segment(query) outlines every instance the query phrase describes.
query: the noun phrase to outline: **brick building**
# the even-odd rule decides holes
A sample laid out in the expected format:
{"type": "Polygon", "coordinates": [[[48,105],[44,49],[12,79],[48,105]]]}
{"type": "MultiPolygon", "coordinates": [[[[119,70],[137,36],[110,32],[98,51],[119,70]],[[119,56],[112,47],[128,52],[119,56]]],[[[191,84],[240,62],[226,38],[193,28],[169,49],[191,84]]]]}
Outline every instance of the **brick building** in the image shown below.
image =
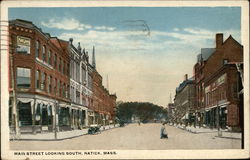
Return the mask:
{"type": "Polygon", "coordinates": [[[243,116],[242,114],[243,110],[243,95],[238,94],[243,89],[240,72],[236,67],[243,64],[243,47],[235,40],[231,36],[225,41],[223,41],[223,34],[216,34],[216,48],[209,50],[211,51],[206,58],[199,61],[194,65],[196,87],[197,101],[196,110],[201,123],[203,123],[207,126],[212,127],[217,127],[219,118],[219,123],[220,127],[224,128],[229,127],[233,129],[239,129],[242,124],[243,116]]]}
{"type": "Polygon", "coordinates": [[[102,76],[96,71],[95,56],[95,51],[93,47],[92,65],[94,69],[92,76],[93,76],[93,103],[94,109],[93,107],[95,119],[94,117],[94,119],[97,124],[105,125],[110,123],[115,120],[113,119],[115,118],[114,115],[115,115],[114,111],[116,104],[116,98],[117,98],[115,94],[110,94],[108,90],[105,88],[104,87],[102,83],[102,76]]]}
{"type": "Polygon", "coordinates": [[[174,99],[175,113],[175,120],[173,120],[177,123],[184,123],[187,125],[189,122],[190,124],[194,122],[194,116],[195,112],[194,107],[196,103],[195,102],[196,99],[195,94],[195,84],[193,78],[189,78],[188,80],[188,76],[186,73],[184,81],[176,88],[176,94],[174,99]]]}
{"type": "Polygon", "coordinates": [[[172,123],[174,122],[175,112],[175,107],[174,103],[168,103],[167,107],[168,115],[168,120],[171,124],[172,123]]]}
{"type": "Polygon", "coordinates": [[[72,44],[73,40],[65,41],[51,36],[47,33],[45,33],[31,22],[22,20],[13,20],[9,22],[10,48],[9,83],[9,90],[10,94],[9,103],[9,116],[10,128],[17,125],[21,132],[40,132],[58,130],[62,130],[81,129],[92,124],[96,124],[95,115],[101,116],[105,122],[100,124],[108,124],[114,117],[114,110],[116,103],[116,96],[109,94],[108,90],[103,87],[101,75],[95,70],[95,65],[94,48],[93,51],[93,58],[92,66],[89,62],[88,53],[81,49],[80,43],[76,49],[72,44]],[[14,105],[17,109],[12,109],[14,105]],[[14,114],[16,110],[18,113],[14,114]]]}
{"type": "MultiPolygon", "coordinates": [[[[10,46],[11,46],[10,55],[13,55],[13,66],[9,66],[10,70],[9,78],[10,102],[10,112],[12,114],[13,94],[13,83],[15,89],[19,120],[19,125],[22,132],[33,128],[33,132],[38,131],[38,132],[52,130],[52,126],[59,125],[61,121],[57,122],[53,122],[53,117],[57,114],[61,107],[69,106],[69,54],[67,48],[68,42],[52,37],[48,34],[44,33],[38,28],[30,22],[21,20],[14,20],[9,22],[10,46]],[[11,69],[15,75],[11,75],[11,69]],[[14,79],[10,78],[14,76],[14,79]]],[[[10,121],[14,118],[10,113],[10,121]]]]}

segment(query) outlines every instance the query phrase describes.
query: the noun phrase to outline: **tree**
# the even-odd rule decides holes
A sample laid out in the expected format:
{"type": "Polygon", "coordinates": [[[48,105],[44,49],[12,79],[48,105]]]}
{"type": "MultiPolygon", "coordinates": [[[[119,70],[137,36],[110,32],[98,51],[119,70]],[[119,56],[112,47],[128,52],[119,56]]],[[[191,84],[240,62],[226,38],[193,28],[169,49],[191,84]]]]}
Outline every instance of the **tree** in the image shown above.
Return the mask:
{"type": "Polygon", "coordinates": [[[163,119],[167,120],[167,110],[160,106],[147,102],[119,102],[119,104],[117,104],[117,118],[120,122],[124,122],[127,123],[131,122],[132,116],[136,116],[140,121],[144,122],[151,121],[156,121],[154,120],[160,121],[163,119]]]}

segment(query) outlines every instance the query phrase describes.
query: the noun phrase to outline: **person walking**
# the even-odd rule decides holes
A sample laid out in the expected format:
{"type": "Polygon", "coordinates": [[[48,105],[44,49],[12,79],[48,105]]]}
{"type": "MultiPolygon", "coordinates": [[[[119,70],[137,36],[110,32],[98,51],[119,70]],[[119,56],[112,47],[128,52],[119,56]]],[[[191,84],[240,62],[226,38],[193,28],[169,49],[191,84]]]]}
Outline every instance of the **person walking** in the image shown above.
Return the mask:
{"type": "Polygon", "coordinates": [[[165,123],[163,123],[160,131],[160,136],[161,140],[163,138],[168,138],[168,135],[165,127],[165,123]]]}

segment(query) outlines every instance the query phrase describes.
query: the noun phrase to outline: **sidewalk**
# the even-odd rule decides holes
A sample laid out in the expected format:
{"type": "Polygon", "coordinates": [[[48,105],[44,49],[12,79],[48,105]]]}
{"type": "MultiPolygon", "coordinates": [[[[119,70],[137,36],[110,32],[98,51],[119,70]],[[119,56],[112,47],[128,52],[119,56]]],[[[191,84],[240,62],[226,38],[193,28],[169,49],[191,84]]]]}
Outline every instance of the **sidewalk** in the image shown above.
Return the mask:
{"type": "Polygon", "coordinates": [[[218,130],[214,128],[214,129],[207,128],[201,127],[196,127],[196,128],[192,126],[188,126],[186,127],[183,125],[173,125],[174,127],[182,129],[195,134],[206,133],[213,133],[214,135],[214,137],[223,138],[237,139],[241,139],[241,133],[239,132],[232,132],[226,129],[224,130],[219,130],[222,132],[222,136],[219,137],[218,134],[218,130]]]}
{"type": "MultiPolygon", "coordinates": [[[[55,133],[53,132],[42,133],[32,134],[21,134],[18,140],[29,140],[46,141],[55,141],[67,139],[73,138],[85,135],[89,134],[88,133],[88,128],[80,130],[65,131],[57,132],[57,139],[55,139],[55,133]]],[[[100,129],[101,131],[105,131],[111,129],[119,127],[119,126],[117,123],[114,127],[114,125],[108,125],[104,127],[102,126],[100,129]]],[[[12,140],[14,139],[14,135],[10,135],[10,140],[12,140]]]]}

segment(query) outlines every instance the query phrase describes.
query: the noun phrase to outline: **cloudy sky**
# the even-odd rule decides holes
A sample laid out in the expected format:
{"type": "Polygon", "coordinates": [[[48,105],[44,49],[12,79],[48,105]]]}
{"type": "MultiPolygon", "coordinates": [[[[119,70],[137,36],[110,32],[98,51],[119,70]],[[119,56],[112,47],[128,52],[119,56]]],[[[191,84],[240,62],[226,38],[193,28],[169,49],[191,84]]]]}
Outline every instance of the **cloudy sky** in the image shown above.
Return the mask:
{"type": "Polygon", "coordinates": [[[241,9],[238,7],[85,7],[83,8],[11,8],[9,11],[9,19],[22,19],[31,21],[45,32],[47,32],[62,39],[67,40],[72,37],[76,46],[79,41],[82,47],[92,53],[92,47],[95,46],[96,54],[96,63],[97,69],[103,77],[103,85],[107,87],[107,74],[109,81],[109,89],[111,93],[117,93],[118,100],[129,101],[145,101],[164,106],[170,101],[170,93],[174,97],[176,88],[183,80],[185,74],[193,77],[193,67],[196,62],[196,57],[201,48],[213,48],[215,45],[215,34],[219,32],[224,34],[224,40],[231,34],[237,41],[241,42],[241,37],[240,33],[241,25],[241,9]]]}

